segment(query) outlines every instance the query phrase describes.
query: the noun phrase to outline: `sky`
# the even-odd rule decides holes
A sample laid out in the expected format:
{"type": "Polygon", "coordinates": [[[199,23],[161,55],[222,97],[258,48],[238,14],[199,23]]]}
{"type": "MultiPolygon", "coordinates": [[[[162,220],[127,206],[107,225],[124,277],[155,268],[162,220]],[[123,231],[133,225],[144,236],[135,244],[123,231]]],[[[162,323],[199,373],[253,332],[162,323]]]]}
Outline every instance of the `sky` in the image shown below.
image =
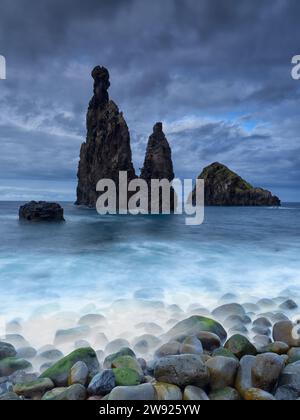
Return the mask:
{"type": "Polygon", "coordinates": [[[292,57],[300,53],[300,0],[84,0],[1,0],[0,27],[0,52],[7,60],[7,80],[0,80],[0,200],[27,200],[32,199],[75,200],[76,178],[80,146],[85,140],[86,131],[85,122],[87,106],[92,94],[93,83],[90,74],[94,66],[103,65],[109,69],[111,78],[110,96],[123,112],[130,130],[134,164],[137,172],[143,163],[147,141],[155,122],[162,121],[172,149],[175,173],[178,178],[196,178],[205,166],[217,161],[225,164],[254,185],[269,189],[284,201],[300,201],[300,120],[299,116],[300,82],[291,78],[292,57]]]}

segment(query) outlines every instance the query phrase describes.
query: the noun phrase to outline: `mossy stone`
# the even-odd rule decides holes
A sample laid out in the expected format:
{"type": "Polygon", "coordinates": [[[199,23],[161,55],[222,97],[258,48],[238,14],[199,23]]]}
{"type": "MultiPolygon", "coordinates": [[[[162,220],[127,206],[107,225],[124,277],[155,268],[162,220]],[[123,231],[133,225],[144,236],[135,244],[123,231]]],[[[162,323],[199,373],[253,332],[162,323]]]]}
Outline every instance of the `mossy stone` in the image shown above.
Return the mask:
{"type": "Polygon", "coordinates": [[[9,357],[0,361],[0,377],[9,376],[13,374],[15,372],[20,370],[24,370],[28,369],[32,367],[31,363],[23,359],[20,359],[16,357],[9,357]]]}
{"type": "Polygon", "coordinates": [[[247,355],[256,355],[257,353],[257,349],[250,342],[246,337],[242,335],[237,334],[233,336],[226,342],[226,343],[224,347],[229,350],[237,357],[240,359],[244,356],[247,355]]]}
{"type": "Polygon", "coordinates": [[[39,378],[50,378],[54,383],[58,387],[62,387],[68,385],[68,379],[70,372],[72,368],[77,362],[81,361],[85,363],[89,370],[89,373],[92,375],[96,374],[100,368],[96,353],[93,349],[88,347],[87,348],[78,349],[73,352],[57,362],[43,373],[39,378]]]}
{"type": "Polygon", "coordinates": [[[141,383],[141,379],[139,374],[135,370],[128,368],[115,368],[117,369],[113,369],[113,372],[115,377],[116,385],[119,386],[135,386],[140,384],[141,383]]]}

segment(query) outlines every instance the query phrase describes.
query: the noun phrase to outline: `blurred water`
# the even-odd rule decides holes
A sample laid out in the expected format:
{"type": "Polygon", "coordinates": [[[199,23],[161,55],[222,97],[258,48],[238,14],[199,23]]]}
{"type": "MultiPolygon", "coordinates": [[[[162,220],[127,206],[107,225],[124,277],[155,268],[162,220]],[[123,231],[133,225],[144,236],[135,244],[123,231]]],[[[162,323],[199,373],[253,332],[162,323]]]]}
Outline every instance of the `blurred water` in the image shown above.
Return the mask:
{"type": "Polygon", "coordinates": [[[86,303],[108,304],[118,299],[131,297],[160,300],[170,303],[178,303],[184,307],[195,302],[205,306],[224,293],[234,293],[260,297],[276,296],[282,289],[289,288],[296,294],[300,291],[300,204],[286,204],[281,208],[206,208],[205,222],[202,226],[187,227],[182,216],[100,216],[93,210],[78,208],[69,203],[64,203],[66,224],[36,224],[20,223],[17,216],[20,203],[0,202],[0,314],[12,317],[25,315],[41,304],[58,303],[65,309],[73,309],[86,303]]]}

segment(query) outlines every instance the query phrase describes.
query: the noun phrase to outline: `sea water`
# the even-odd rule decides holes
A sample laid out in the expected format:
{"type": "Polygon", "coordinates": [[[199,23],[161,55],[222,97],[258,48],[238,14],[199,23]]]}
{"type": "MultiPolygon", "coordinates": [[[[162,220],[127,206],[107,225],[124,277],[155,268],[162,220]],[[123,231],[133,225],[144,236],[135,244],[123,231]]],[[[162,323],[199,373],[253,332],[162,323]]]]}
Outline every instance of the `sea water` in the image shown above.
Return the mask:
{"type": "Polygon", "coordinates": [[[210,207],[205,209],[205,222],[199,226],[186,226],[184,216],[99,216],[95,210],[76,207],[71,203],[63,203],[66,222],[57,224],[43,224],[18,222],[18,207],[24,203],[0,202],[0,315],[2,319],[25,318],[33,314],[79,312],[93,312],[96,308],[103,313],[114,305],[121,320],[126,302],[134,319],[147,302],[153,302],[157,305],[151,321],[160,322],[159,304],[166,305],[176,304],[184,311],[191,306],[210,308],[217,303],[221,296],[228,293],[236,295],[238,301],[254,301],[260,298],[273,298],[279,295],[293,298],[300,303],[300,204],[283,204],[282,208],[230,207],[210,207]]]}

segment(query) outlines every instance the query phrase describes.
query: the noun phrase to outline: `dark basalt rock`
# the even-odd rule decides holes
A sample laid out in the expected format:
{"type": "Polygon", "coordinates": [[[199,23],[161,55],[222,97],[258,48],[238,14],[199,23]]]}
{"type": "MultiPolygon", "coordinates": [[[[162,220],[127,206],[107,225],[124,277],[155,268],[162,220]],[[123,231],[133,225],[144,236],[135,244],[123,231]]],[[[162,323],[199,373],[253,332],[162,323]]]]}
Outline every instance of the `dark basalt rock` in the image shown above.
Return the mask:
{"type": "MultiPolygon", "coordinates": [[[[198,179],[204,179],[205,183],[205,204],[208,206],[280,206],[281,202],[279,198],[272,195],[272,193],[263,189],[254,187],[224,165],[219,163],[214,163],[205,168],[199,176],[198,179]]],[[[194,205],[195,203],[196,192],[195,189],[189,198],[189,202],[193,202],[194,205]]]]}
{"type": "Polygon", "coordinates": [[[97,66],[92,72],[92,76],[94,80],[94,95],[89,104],[87,115],[87,135],[86,142],[82,144],[80,155],[80,160],[78,172],[77,205],[86,205],[91,207],[95,207],[99,194],[96,190],[97,183],[102,179],[113,179],[118,189],[119,171],[127,171],[128,181],[129,182],[136,177],[132,161],[129,130],[123,115],[113,101],[109,100],[108,88],[110,87],[109,74],[108,70],[103,67],[97,66]]]}
{"type": "MultiPolygon", "coordinates": [[[[161,180],[165,179],[171,182],[175,177],[173,169],[172,156],[171,149],[167,139],[163,131],[163,124],[159,122],[154,125],[153,133],[149,138],[145,159],[140,178],[144,180],[148,183],[149,191],[149,208],[151,208],[151,179],[161,180]]],[[[170,204],[170,209],[172,212],[176,208],[177,202],[176,194],[173,188],[171,189],[170,204]]],[[[160,195],[159,206],[159,211],[162,212],[162,198],[160,195]]]]}
{"type": "Polygon", "coordinates": [[[64,211],[60,204],[41,201],[39,202],[32,201],[20,207],[19,212],[19,219],[28,221],[33,222],[60,222],[65,221],[64,216],[64,211]]]}

